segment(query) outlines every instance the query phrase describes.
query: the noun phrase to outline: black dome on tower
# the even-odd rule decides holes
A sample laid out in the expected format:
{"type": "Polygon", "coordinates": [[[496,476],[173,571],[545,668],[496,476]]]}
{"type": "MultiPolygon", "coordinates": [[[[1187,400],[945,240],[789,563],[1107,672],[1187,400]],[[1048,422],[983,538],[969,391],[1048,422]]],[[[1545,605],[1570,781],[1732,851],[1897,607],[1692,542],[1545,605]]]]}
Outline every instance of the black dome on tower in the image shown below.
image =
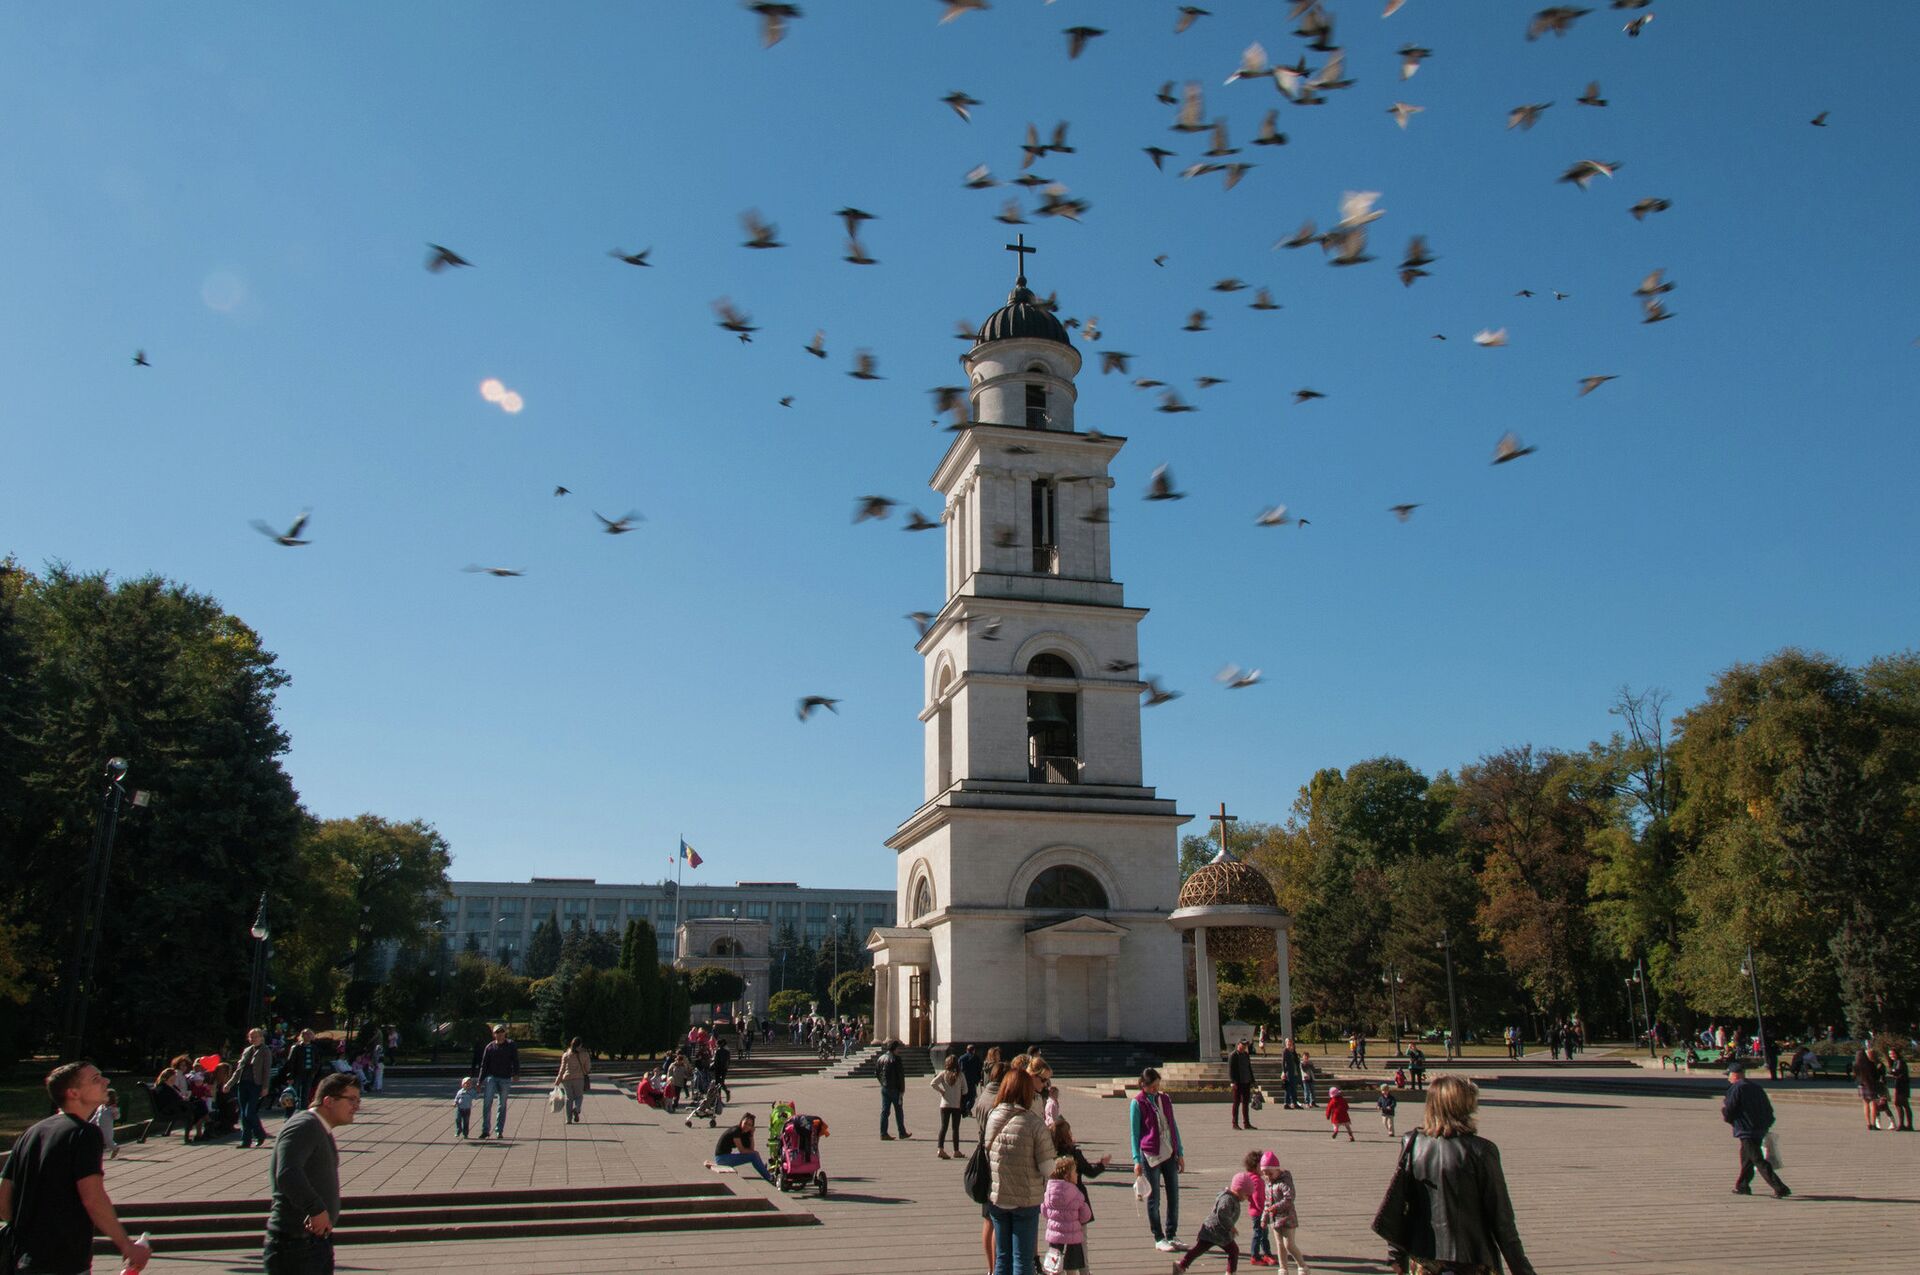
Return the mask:
{"type": "Polygon", "coordinates": [[[1038,302],[1022,276],[1009,294],[1007,304],[990,314],[980,328],[978,345],[1005,339],[1038,339],[1051,341],[1072,347],[1067,330],[1055,316],[1038,302]]]}

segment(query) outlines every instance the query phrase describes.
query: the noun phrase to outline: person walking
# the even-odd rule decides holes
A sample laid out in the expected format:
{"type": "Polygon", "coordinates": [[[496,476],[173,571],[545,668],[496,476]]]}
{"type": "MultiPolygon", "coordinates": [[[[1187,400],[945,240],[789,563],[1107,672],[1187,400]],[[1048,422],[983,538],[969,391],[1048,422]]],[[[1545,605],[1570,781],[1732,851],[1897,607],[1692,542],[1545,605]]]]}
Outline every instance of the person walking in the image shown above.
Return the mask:
{"type": "Polygon", "coordinates": [[[717,1086],[724,1100],[728,1102],[732,1101],[731,1089],[727,1082],[732,1057],[729,1048],[724,1041],[717,1041],[713,1053],[711,1068],[710,1084],[717,1086]]]}
{"type": "Polygon", "coordinates": [[[565,1110],[567,1123],[579,1123],[592,1066],[591,1054],[585,1049],[580,1037],[576,1036],[570,1042],[568,1048],[561,1058],[555,1084],[564,1088],[566,1096],[565,1110]]]}
{"type": "Polygon", "coordinates": [[[1750,1183],[1756,1171],[1772,1189],[1777,1198],[1787,1198],[1792,1192],[1777,1175],[1766,1155],[1764,1142],[1776,1119],[1770,1101],[1759,1084],[1746,1079],[1746,1063],[1736,1056],[1728,1065],[1729,1089],[1723,1100],[1722,1114],[1740,1145],[1740,1168],[1732,1193],[1744,1195],[1751,1194],[1750,1183]]]}
{"type": "Polygon", "coordinates": [[[1254,1082],[1252,1060],[1247,1042],[1242,1041],[1236,1044],[1228,1060],[1228,1075],[1231,1087],[1231,1120],[1233,1129],[1252,1129],[1250,1100],[1254,1082]]]}
{"type": "Polygon", "coordinates": [[[225,1085],[226,1091],[236,1091],[241,1139],[239,1145],[242,1150],[256,1144],[264,1146],[269,1137],[259,1119],[259,1108],[270,1087],[272,1060],[262,1030],[255,1028],[248,1031],[248,1044],[238,1059],[232,1076],[225,1085]]]}
{"type": "Polygon", "coordinates": [[[884,1053],[879,1057],[876,1068],[881,1090],[880,1133],[881,1140],[895,1140],[887,1131],[887,1118],[890,1111],[893,1115],[900,1140],[912,1138],[905,1128],[903,1101],[905,1079],[903,1063],[899,1055],[903,1045],[898,1039],[889,1042],[884,1053]]]}
{"type": "Polygon", "coordinates": [[[1350,1142],[1355,1141],[1351,1120],[1349,1101],[1338,1086],[1329,1086],[1324,1114],[1329,1123],[1334,1127],[1330,1138],[1336,1139],[1343,1130],[1347,1133],[1350,1142]]]}
{"type": "Polygon", "coordinates": [[[333,1130],[353,1122],[361,1102],[361,1089],[351,1072],[325,1076],[317,1085],[311,1106],[288,1120],[275,1144],[271,1177],[272,1199],[263,1252],[265,1275],[331,1275],[334,1269],[333,1230],[340,1217],[339,1154],[333,1130]]]}
{"type": "Polygon", "coordinates": [[[1876,1116],[1886,1104],[1886,1072],[1878,1058],[1877,1050],[1871,1044],[1863,1044],[1856,1056],[1851,1069],[1852,1075],[1856,1082],[1858,1096],[1863,1101],[1866,1131],[1876,1131],[1876,1116]]]}
{"type": "Polygon", "coordinates": [[[1896,1131],[1914,1132],[1913,1118],[1910,1102],[1910,1069],[1902,1045],[1892,1045],[1888,1050],[1887,1078],[1896,1124],[1896,1131]]]}
{"type": "Polygon", "coordinates": [[[303,1028],[299,1033],[295,1044],[289,1049],[286,1070],[289,1084],[296,1089],[295,1110],[304,1110],[311,1102],[315,1088],[328,1069],[322,1061],[318,1042],[311,1028],[303,1028]]]}
{"type": "Polygon", "coordinates": [[[1150,1066],[1141,1073],[1139,1089],[1129,1107],[1133,1174],[1147,1182],[1147,1217],[1157,1248],[1166,1252],[1178,1251],[1177,1234],[1180,1174],[1185,1172],[1184,1156],[1170,1097],[1161,1090],[1161,1074],[1150,1066]],[[1164,1224],[1161,1203],[1162,1186],[1166,1197],[1164,1224]]]}
{"type": "Polygon", "coordinates": [[[455,1137],[463,1140],[469,1137],[471,1111],[474,1094],[474,1083],[472,1077],[465,1077],[461,1081],[454,1098],[455,1118],[455,1137]]]}
{"type": "Polygon", "coordinates": [[[977,1098],[983,1070],[981,1059],[976,1053],[974,1045],[970,1043],[965,1046],[958,1059],[959,1070],[963,1080],[962,1111],[967,1112],[973,1111],[977,1098]]]}
{"type": "Polygon", "coordinates": [[[75,1275],[91,1270],[93,1238],[96,1232],[110,1240],[129,1270],[142,1270],[152,1255],[148,1245],[129,1238],[105,1189],[103,1170],[104,1140],[90,1116],[107,1102],[108,1086],[105,1076],[92,1063],[76,1062],[54,1067],[43,1083],[56,1113],[31,1126],[14,1144],[0,1172],[0,1222],[7,1223],[6,1237],[19,1272],[52,1275],[75,1275]]]}
{"type": "Polygon", "coordinates": [[[945,1059],[943,1069],[932,1078],[930,1086],[940,1098],[940,1124],[936,1147],[939,1159],[961,1158],[960,1128],[964,1108],[965,1082],[959,1068],[959,1060],[954,1054],[948,1054],[945,1059]],[[952,1133],[953,1151],[950,1155],[945,1148],[949,1129],[952,1133]]]}
{"type": "Polygon", "coordinates": [[[995,1245],[994,1275],[1028,1275],[1035,1267],[1039,1214],[1055,1158],[1051,1139],[1040,1116],[1032,1109],[1038,1094],[1035,1078],[1027,1072],[1010,1070],[1002,1079],[996,1103],[987,1120],[985,1139],[991,1184],[987,1208],[995,1245]]]}
{"type": "Polygon", "coordinates": [[[493,1030],[493,1040],[483,1050],[477,1071],[483,1087],[482,1114],[480,1140],[488,1140],[491,1127],[494,1138],[503,1138],[508,1097],[513,1080],[517,1077],[519,1069],[517,1046],[509,1039],[505,1025],[497,1025],[493,1030]],[[496,1125],[493,1106],[497,1096],[499,1105],[496,1125]]]}
{"type": "Polygon", "coordinates": [[[1419,1045],[1415,1044],[1408,1049],[1407,1057],[1410,1081],[1415,1089],[1421,1089],[1425,1087],[1426,1065],[1426,1057],[1419,1045]]]}
{"type": "Polygon", "coordinates": [[[1283,1078],[1283,1104],[1286,1109],[1298,1109],[1300,1105],[1300,1089],[1301,1083],[1300,1054],[1292,1037],[1285,1039],[1282,1056],[1283,1078]]]}
{"type": "Polygon", "coordinates": [[[1476,1133],[1477,1086],[1462,1076],[1447,1074],[1436,1077],[1426,1092],[1423,1126],[1403,1140],[1403,1152],[1416,1185],[1415,1198],[1424,1200],[1429,1211],[1427,1232],[1433,1252],[1389,1251],[1396,1271],[1427,1275],[1453,1271],[1499,1270],[1503,1261],[1510,1275],[1537,1275],[1520,1241],[1497,1146],[1476,1133]]]}

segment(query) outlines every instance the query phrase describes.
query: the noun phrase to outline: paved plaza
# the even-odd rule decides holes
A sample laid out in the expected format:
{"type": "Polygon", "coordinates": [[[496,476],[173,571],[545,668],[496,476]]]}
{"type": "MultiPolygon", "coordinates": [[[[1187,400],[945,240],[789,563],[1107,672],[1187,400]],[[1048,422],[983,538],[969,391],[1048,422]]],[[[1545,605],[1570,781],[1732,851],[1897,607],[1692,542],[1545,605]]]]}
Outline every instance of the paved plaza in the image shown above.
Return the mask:
{"type": "MultiPolygon", "coordinates": [[[[1834,1093],[1806,1094],[1776,1083],[1784,1176],[1797,1192],[1789,1201],[1729,1195],[1736,1150],[1714,1102],[1699,1098],[1485,1091],[1482,1130],[1500,1144],[1524,1240],[1542,1272],[1912,1272],[1920,1261],[1920,1136],[1862,1132],[1857,1106],[1834,1093]]],[[[925,1090],[908,1094],[912,1141],[877,1140],[877,1091],[870,1081],[810,1078],[747,1080],[736,1086],[735,1114],[787,1097],[830,1122],[823,1153],[833,1187],[824,1201],[809,1192],[777,1203],[818,1216],[821,1226],[603,1237],[340,1247],[342,1271],[592,1272],[677,1270],[974,1272],[982,1269],[979,1211],[960,1190],[960,1164],[935,1158],[935,1097],[925,1090]]],[[[702,1181],[715,1135],[602,1090],[589,1095],[584,1123],[570,1126],[549,1112],[536,1083],[513,1101],[506,1143],[455,1142],[443,1086],[369,1097],[358,1124],[340,1134],[345,1193],[702,1181]]],[[[1256,1134],[1233,1133],[1225,1105],[1189,1104],[1180,1110],[1189,1163],[1180,1230],[1188,1238],[1247,1148],[1272,1147],[1293,1171],[1300,1190],[1303,1246],[1320,1272],[1383,1270],[1380,1245],[1367,1229],[1391,1170],[1394,1151],[1367,1104],[1355,1101],[1357,1144],[1330,1141],[1320,1114],[1264,1109],[1256,1134]]],[[[188,1147],[174,1139],[127,1147],[108,1169],[109,1190],[121,1201],[265,1195],[270,1151],[240,1151],[230,1143],[188,1147]]],[[[1100,1272],[1160,1272],[1170,1263],[1154,1249],[1122,1168],[1092,1184],[1091,1260],[1100,1272]]],[[[1062,1105],[1091,1156],[1126,1157],[1126,1103],[1068,1089],[1062,1105]]],[[[150,1270],[209,1273],[259,1270],[252,1254],[167,1255],[163,1246],[150,1270]]],[[[749,1173],[724,1179],[741,1193],[778,1196],[749,1173]]],[[[1208,1257],[1196,1270],[1224,1270],[1224,1262],[1208,1257]]],[[[1403,1130],[1417,1107],[1402,1104],[1403,1130]]]]}

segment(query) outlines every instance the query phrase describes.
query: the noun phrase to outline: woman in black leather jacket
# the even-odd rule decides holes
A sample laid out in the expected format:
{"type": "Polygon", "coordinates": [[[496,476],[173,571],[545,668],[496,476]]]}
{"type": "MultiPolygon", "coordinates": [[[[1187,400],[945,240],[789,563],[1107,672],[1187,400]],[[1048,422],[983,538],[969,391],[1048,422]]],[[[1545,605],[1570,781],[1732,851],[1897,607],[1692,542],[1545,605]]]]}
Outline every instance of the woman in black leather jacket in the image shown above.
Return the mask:
{"type": "Polygon", "coordinates": [[[1411,1172],[1429,1207],[1433,1253],[1395,1254],[1397,1269],[1417,1275],[1485,1275],[1502,1269],[1502,1259],[1513,1275],[1536,1275],[1521,1245],[1497,1147],[1474,1131],[1478,1089],[1470,1080],[1449,1074],[1436,1078],[1427,1090],[1423,1128],[1412,1135],[1411,1172]]]}

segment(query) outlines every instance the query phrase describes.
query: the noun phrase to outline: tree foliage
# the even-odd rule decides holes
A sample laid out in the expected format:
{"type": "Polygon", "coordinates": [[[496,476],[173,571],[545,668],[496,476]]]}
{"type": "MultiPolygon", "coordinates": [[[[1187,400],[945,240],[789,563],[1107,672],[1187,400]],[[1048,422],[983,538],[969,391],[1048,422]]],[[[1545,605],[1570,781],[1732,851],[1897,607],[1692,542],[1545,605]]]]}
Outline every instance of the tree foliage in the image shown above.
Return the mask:
{"type": "Polygon", "coordinates": [[[705,1009],[712,1006],[729,1004],[738,1000],[745,994],[746,980],[736,972],[719,966],[705,965],[692,970],[686,978],[691,1003],[705,1009]]]}

